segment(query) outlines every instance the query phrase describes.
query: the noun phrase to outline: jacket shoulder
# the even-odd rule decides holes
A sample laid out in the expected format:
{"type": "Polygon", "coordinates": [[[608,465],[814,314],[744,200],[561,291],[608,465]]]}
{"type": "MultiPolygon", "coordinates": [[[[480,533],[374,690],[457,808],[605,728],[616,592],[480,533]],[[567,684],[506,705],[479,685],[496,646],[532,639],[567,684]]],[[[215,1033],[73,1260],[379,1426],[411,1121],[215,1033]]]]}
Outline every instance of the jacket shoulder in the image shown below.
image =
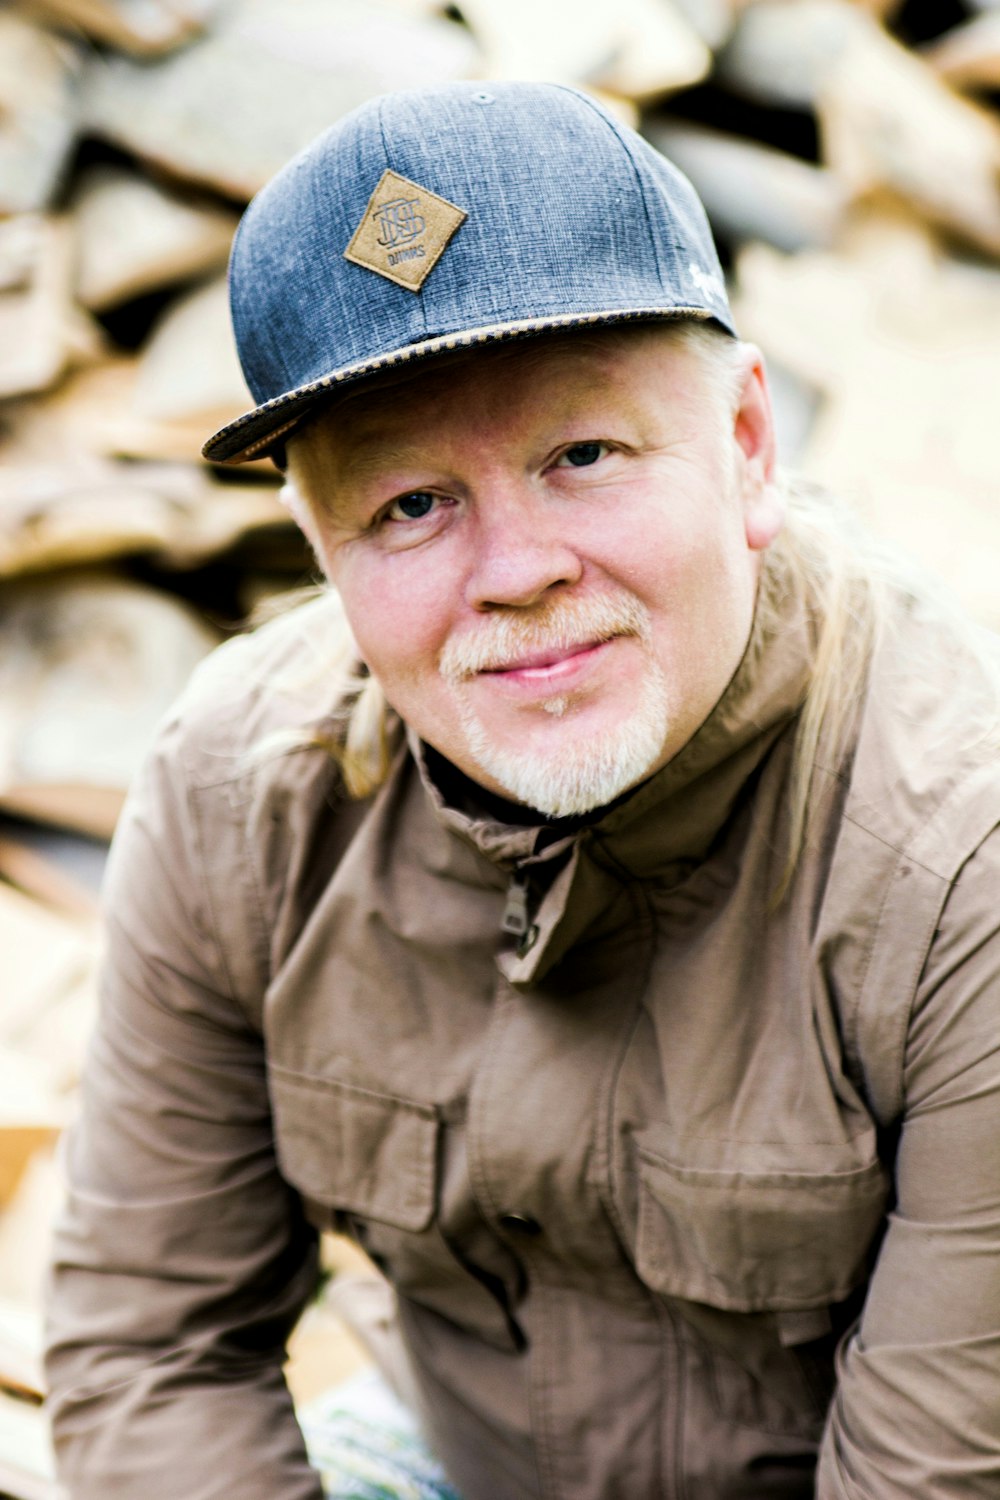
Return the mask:
{"type": "Polygon", "coordinates": [[[1000,823],[1000,656],[997,639],[927,599],[902,604],[874,655],[850,764],[840,771],[847,785],[823,907],[820,942],[839,1001],[846,1056],[880,1122],[894,1121],[902,1106],[903,1063],[908,1027],[919,985],[930,965],[942,915],[962,871],[1000,823]]]}
{"type": "Polygon", "coordinates": [[[324,595],[215,650],[200,666],[162,724],[143,769],[132,785],[114,845],[112,899],[133,907],[137,852],[153,846],[168,885],[184,890],[193,931],[200,932],[229,976],[229,989],[257,1024],[263,991],[308,916],[310,896],[331,873],[369,805],[346,798],[335,760],[324,746],[309,744],[316,730],[335,728],[345,656],[353,650],[336,598],[324,595]]]}
{"type": "Polygon", "coordinates": [[[850,771],[845,816],[858,828],[949,882],[958,866],[1000,817],[1000,637],[962,618],[957,611],[932,599],[901,601],[875,653],[860,716],[850,771]]]}
{"type": "Polygon", "coordinates": [[[344,668],[355,659],[353,644],[337,595],[327,591],[219,647],[199,665],[163,723],[161,738],[169,741],[171,755],[180,762],[188,786],[206,787],[264,772],[281,758],[267,750],[290,744],[290,737],[332,724],[340,707],[344,668]]]}

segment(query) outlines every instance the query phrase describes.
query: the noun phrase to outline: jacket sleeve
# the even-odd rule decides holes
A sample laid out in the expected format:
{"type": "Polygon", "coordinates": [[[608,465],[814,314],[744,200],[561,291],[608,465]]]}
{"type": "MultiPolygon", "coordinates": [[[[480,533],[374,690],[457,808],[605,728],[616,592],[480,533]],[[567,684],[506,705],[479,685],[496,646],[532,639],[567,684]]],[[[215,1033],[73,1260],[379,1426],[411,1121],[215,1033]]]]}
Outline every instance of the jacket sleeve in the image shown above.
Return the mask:
{"type": "MultiPolygon", "coordinates": [[[[72,1500],[321,1500],[320,1481],[309,1467],[282,1371],[286,1338],[315,1282],[315,1237],[275,1165],[262,1041],[236,998],[234,976],[247,955],[232,950],[247,894],[244,870],[235,862],[224,884],[202,874],[200,842],[214,833],[198,826],[192,798],[183,790],[176,724],[166,734],[130,800],[114,844],[106,889],[107,941],[99,1024],[89,1058],[81,1117],[67,1142],[68,1202],[56,1232],[50,1293],[48,1367],[51,1412],[60,1476],[72,1500]],[[219,913],[230,936],[219,942],[219,913]]],[[[231,801],[231,788],[219,783],[215,800],[231,801]]]]}
{"type": "Polygon", "coordinates": [[[904,1068],[905,1108],[897,1159],[897,1196],[858,1330],[840,1351],[838,1386],[822,1449],[817,1485],[817,1500],[994,1500],[1000,1493],[1000,837],[995,830],[963,869],[949,896],[921,983],[909,1029],[904,1068]]]}

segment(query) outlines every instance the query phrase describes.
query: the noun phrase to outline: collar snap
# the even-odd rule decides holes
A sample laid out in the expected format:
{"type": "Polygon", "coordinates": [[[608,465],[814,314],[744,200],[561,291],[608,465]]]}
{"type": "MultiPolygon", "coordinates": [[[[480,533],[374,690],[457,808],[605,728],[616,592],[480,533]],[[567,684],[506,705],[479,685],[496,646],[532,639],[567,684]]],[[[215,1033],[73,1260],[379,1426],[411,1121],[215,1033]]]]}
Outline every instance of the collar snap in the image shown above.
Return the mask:
{"type": "Polygon", "coordinates": [[[539,924],[531,923],[521,938],[516,950],[518,958],[524,958],[529,953],[536,943],[539,936],[539,924]]]}
{"type": "Polygon", "coordinates": [[[510,1233],[522,1238],[533,1238],[539,1236],[542,1232],[542,1227],[536,1219],[529,1215],[525,1215],[514,1212],[507,1212],[500,1216],[498,1222],[501,1228],[510,1233]]]}

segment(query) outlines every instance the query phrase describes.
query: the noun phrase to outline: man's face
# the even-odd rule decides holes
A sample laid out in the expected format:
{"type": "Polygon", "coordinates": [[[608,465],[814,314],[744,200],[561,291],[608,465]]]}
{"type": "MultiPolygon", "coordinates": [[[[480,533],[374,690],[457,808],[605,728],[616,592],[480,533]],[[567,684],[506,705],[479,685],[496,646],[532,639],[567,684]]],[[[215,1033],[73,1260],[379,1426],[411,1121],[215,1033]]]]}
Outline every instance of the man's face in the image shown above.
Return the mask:
{"type": "Polygon", "coordinates": [[[362,656],[397,712],[426,741],[480,784],[555,816],[580,812],[607,802],[666,763],[705,720],[739,663],[751,626],[760,550],[774,538],[781,518],[766,483],[773,458],[770,419],[761,369],[748,354],[739,412],[722,405],[699,353],[649,329],[575,341],[564,337],[487,353],[424,373],[401,386],[362,393],[318,421],[299,439],[311,482],[311,504],[299,517],[343,603],[362,656]]]}

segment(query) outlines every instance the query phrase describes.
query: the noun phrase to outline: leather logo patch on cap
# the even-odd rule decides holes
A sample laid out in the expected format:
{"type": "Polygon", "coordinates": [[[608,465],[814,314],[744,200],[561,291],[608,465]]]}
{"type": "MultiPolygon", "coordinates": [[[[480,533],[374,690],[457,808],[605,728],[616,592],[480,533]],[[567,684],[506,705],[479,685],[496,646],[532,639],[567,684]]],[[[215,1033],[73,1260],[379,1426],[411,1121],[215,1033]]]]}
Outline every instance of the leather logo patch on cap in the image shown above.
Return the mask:
{"type": "Polygon", "coordinates": [[[344,254],[349,261],[371,270],[404,288],[417,292],[442,255],[449,241],[468,215],[446,199],[387,169],[372,194],[363,217],[344,254]]]}

